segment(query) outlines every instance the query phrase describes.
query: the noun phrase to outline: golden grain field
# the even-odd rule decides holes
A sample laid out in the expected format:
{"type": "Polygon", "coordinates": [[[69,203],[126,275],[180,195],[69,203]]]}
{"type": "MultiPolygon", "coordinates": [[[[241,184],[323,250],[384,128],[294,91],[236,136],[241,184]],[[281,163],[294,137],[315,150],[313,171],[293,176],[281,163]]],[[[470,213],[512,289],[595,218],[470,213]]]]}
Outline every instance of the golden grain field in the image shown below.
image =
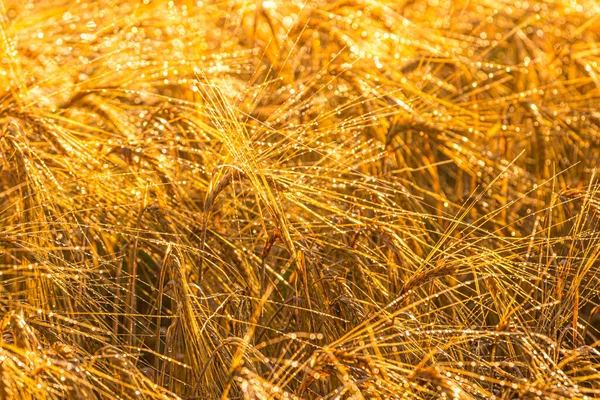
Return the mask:
{"type": "Polygon", "coordinates": [[[600,398],[600,5],[596,0],[178,0],[0,0],[0,399],[589,399],[600,398]]]}

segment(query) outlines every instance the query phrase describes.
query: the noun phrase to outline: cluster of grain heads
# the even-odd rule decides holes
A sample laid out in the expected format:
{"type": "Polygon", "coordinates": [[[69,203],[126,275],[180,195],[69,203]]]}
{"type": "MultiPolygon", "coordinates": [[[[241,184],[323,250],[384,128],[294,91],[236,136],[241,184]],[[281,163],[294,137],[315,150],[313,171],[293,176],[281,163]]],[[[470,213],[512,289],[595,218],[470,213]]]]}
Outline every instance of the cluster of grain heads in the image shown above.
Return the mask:
{"type": "Polygon", "coordinates": [[[0,386],[1,396],[8,399],[45,399],[110,397],[115,393],[119,393],[119,399],[134,399],[141,395],[150,399],[174,399],[176,395],[165,390],[154,383],[135,366],[136,350],[123,351],[106,342],[107,332],[57,314],[46,314],[41,310],[28,310],[24,308],[19,311],[11,311],[4,316],[0,326],[2,337],[0,345],[1,374],[2,378],[0,386]]]}

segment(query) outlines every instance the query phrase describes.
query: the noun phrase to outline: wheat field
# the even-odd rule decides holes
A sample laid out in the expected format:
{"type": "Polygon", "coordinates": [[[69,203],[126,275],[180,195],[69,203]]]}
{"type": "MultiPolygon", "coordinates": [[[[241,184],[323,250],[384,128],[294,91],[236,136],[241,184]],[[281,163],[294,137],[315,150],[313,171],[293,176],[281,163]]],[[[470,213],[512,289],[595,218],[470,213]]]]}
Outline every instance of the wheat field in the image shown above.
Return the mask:
{"type": "Polygon", "coordinates": [[[39,0],[0,0],[0,399],[600,399],[600,3],[593,0],[207,0],[203,1],[39,0]]]}

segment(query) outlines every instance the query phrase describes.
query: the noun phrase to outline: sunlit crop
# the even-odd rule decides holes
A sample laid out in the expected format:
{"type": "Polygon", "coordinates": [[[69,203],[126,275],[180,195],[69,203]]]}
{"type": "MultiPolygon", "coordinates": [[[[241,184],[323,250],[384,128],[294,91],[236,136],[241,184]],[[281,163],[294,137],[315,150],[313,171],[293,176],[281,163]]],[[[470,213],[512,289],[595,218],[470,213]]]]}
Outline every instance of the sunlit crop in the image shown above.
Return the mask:
{"type": "Polygon", "coordinates": [[[208,0],[204,1],[0,0],[0,399],[600,399],[600,4],[595,1],[421,0],[208,0]]]}

